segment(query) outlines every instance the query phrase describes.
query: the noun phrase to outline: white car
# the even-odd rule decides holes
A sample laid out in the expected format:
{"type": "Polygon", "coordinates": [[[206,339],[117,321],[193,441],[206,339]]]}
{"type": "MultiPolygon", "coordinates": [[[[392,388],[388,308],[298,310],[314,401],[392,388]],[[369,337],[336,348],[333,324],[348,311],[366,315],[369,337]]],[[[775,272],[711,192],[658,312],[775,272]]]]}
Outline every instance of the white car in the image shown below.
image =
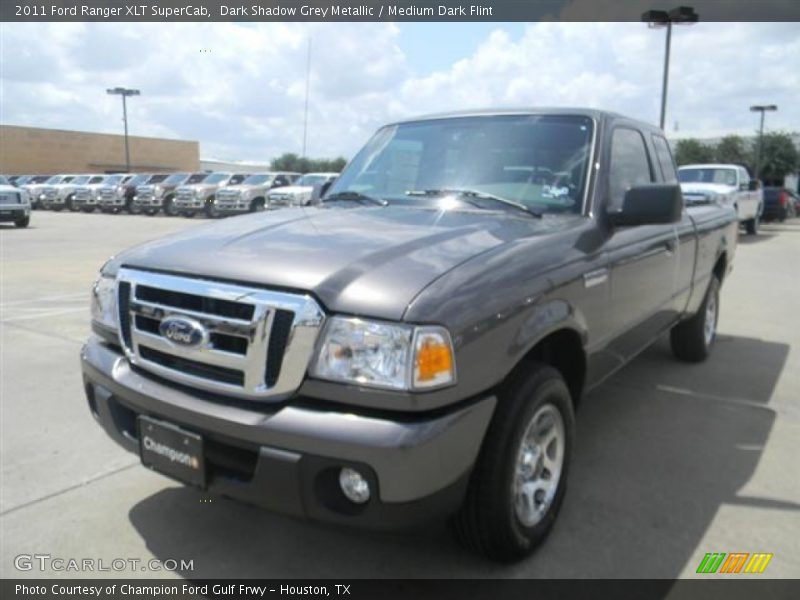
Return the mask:
{"type": "Polygon", "coordinates": [[[756,234],[763,210],[763,190],[758,185],[758,181],[751,178],[746,168],[732,164],[695,164],[682,166],[678,170],[678,176],[684,197],[687,202],[714,201],[734,207],[737,212],[739,222],[744,225],[748,234],[756,234]]]}
{"type": "Polygon", "coordinates": [[[339,173],[306,173],[290,186],[281,187],[277,187],[271,190],[267,195],[267,200],[269,208],[276,208],[280,206],[299,206],[306,205],[310,202],[315,185],[323,185],[333,181],[338,177],[339,173]]]}

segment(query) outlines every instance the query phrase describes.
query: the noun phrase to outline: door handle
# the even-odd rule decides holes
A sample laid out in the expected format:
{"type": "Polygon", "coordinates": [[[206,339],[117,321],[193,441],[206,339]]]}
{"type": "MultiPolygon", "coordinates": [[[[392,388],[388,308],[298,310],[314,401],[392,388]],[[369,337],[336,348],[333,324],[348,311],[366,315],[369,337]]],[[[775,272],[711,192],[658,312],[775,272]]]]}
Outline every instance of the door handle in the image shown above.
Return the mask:
{"type": "Polygon", "coordinates": [[[604,283],[608,280],[609,269],[605,267],[596,269],[583,274],[584,284],[585,288],[590,288],[604,283]]]}

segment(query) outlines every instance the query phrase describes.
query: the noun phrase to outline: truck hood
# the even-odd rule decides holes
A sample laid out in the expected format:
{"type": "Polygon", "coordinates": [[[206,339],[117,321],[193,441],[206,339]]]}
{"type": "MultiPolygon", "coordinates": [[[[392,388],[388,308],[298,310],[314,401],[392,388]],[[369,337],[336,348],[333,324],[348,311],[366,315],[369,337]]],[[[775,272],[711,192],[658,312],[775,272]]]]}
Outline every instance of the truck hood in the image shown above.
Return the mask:
{"type": "Polygon", "coordinates": [[[735,191],[736,187],[723,184],[707,183],[700,183],[689,182],[685,183],[681,183],[680,186],[683,193],[690,194],[699,194],[703,195],[712,194],[727,194],[735,191]]]}
{"type": "Polygon", "coordinates": [[[199,227],[139,246],[117,256],[111,265],[181,273],[312,293],[329,311],[399,320],[412,299],[433,280],[470,258],[517,239],[551,232],[566,219],[536,219],[491,211],[450,211],[396,206],[392,207],[326,208],[294,208],[233,218],[199,227]]]}

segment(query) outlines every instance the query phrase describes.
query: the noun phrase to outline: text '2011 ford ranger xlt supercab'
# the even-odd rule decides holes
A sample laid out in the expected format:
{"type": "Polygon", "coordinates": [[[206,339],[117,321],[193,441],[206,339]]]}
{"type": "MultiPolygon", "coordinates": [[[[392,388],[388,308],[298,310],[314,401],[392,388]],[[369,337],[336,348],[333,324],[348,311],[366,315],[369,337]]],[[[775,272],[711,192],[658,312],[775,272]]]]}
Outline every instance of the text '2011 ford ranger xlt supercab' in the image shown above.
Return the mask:
{"type": "Polygon", "coordinates": [[[667,331],[675,354],[686,361],[703,361],[714,344],[721,286],[733,260],[737,237],[735,211],[712,203],[684,209],[674,163],[661,129],[603,111],[553,109],[462,113],[395,123],[379,130],[320,200],[313,205],[238,217],[193,229],[122,252],[105,263],[92,290],[93,335],[82,350],[82,369],[90,410],[110,436],[152,469],[199,488],[295,516],[355,526],[394,528],[437,517],[452,517],[460,541],[495,560],[511,560],[526,555],[548,535],[564,498],[575,432],[574,412],[581,396],[667,331]]]}

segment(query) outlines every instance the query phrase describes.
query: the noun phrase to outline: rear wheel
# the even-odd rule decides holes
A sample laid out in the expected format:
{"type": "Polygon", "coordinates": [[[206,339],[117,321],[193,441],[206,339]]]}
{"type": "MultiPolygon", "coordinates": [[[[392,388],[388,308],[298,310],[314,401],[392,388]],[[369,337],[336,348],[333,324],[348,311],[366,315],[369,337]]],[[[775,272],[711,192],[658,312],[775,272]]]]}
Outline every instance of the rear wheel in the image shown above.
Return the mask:
{"type": "Polygon", "coordinates": [[[747,234],[752,235],[757,235],[762,211],[760,206],[755,216],[752,218],[744,222],[747,234]]]}
{"type": "Polygon", "coordinates": [[[702,362],[710,355],[716,336],[719,311],[719,296],[720,282],[716,276],[712,276],[706,295],[699,309],[693,317],[674,326],[670,333],[671,347],[674,355],[681,360],[689,362],[702,362]]]}
{"type": "Polygon", "coordinates": [[[570,393],[561,374],[546,364],[536,362],[525,364],[525,369],[512,378],[499,395],[497,407],[472,473],[464,503],[453,522],[456,535],[460,542],[470,549],[498,561],[513,561],[528,555],[545,540],[554,523],[565,494],[574,434],[574,417],[570,393]]]}

